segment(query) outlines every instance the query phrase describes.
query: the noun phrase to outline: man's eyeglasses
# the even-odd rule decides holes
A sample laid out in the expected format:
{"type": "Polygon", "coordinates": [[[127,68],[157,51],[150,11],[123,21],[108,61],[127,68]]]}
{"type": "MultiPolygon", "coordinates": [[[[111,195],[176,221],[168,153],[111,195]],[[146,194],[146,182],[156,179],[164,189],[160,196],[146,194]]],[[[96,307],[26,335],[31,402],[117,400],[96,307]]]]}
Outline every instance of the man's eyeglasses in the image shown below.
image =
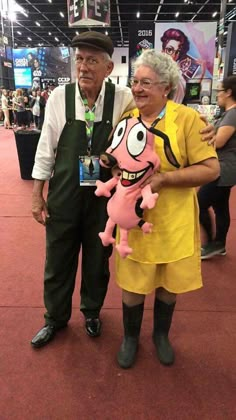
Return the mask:
{"type": "Polygon", "coordinates": [[[89,67],[94,67],[99,64],[99,62],[96,58],[92,57],[83,58],[82,56],[75,56],[75,63],[79,65],[84,64],[89,67]]]}
{"type": "Polygon", "coordinates": [[[221,92],[226,90],[225,89],[216,89],[217,92],[221,92]]]}
{"type": "Polygon", "coordinates": [[[148,90],[149,88],[150,90],[153,85],[157,85],[165,83],[166,82],[158,82],[152,81],[148,79],[142,79],[140,80],[133,78],[131,80],[130,78],[130,83],[131,87],[137,87],[139,83],[141,88],[148,90]]]}

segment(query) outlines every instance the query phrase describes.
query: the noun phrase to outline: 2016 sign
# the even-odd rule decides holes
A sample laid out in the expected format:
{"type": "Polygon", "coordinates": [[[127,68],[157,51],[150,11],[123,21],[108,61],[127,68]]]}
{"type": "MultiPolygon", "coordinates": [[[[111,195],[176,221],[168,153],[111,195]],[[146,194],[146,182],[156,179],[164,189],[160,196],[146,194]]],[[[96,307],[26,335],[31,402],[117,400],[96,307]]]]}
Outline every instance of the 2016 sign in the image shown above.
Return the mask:
{"type": "Polygon", "coordinates": [[[153,35],[153,31],[151,30],[138,30],[138,36],[140,37],[151,36],[153,35]]]}

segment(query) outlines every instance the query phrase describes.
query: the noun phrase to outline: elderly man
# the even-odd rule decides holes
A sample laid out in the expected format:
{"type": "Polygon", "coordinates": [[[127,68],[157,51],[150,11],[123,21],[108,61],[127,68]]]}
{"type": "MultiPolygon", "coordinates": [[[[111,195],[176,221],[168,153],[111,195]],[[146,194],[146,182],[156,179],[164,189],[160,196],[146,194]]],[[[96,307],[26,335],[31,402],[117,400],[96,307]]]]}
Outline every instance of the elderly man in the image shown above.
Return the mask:
{"type": "MultiPolygon", "coordinates": [[[[99,170],[98,155],[107,148],[109,136],[113,128],[118,122],[124,112],[134,107],[131,89],[103,81],[113,71],[113,63],[111,59],[113,48],[111,39],[102,33],[91,31],[76,36],[71,43],[75,50],[75,59],[77,75],[76,83],[55,89],[48,99],[44,124],[37,151],[32,175],[34,179],[32,210],[34,218],[40,223],[46,226],[46,258],[44,284],[45,320],[45,325],[30,342],[34,348],[42,347],[52,340],[58,330],[66,326],[71,316],[72,300],[78,264],[78,256],[81,248],[82,253],[81,286],[81,304],[80,308],[84,315],[86,332],[92,337],[99,336],[101,331],[100,311],[106,294],[109,278],[109,258],[111,254],[111,247],[103,247],[97,234],[104,229],[107,218],[106,209],[107,199],[97,198],[94,193],[95,180],[99,170]],[[46,204],[43,194],[43,188],[46,180],[49,180],[49,190],[46,204]],[[86,180],[84,176],[86,170],[86,162],[89,162],[86,180]]],[[[99,174],[102,180],[110,175],[104,171],[99,174]]]]}

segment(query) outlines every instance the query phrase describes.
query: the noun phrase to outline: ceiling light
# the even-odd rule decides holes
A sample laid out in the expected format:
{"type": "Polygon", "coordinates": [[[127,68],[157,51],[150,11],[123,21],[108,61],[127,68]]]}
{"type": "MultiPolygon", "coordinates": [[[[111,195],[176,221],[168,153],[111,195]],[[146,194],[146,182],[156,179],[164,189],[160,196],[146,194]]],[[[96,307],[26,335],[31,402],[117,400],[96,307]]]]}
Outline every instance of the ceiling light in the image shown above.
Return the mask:
{"type": "Polygon", "coordinates": [[[139,10],[136,14],[136,17],[139,18],[140,18],[140,12],[139,10]]]}
{"type": "Polygon", "coordinates": [[[52,0],[48,0],[49,3],[52,3],[52,0]]]}
{"type": "Polygon", "coordinates": [[[217,11],[215,11],[212,15],[213,19],[217,14],[217,11]]]}
{"type": "Polygon", "coordinates": [[[47,34],[51,36],[53,34],[51,32],[47,32],[49,33],[47,34]]]}
{"type": "Polygon", "coordinates": [[[40,23],[36,21],[37,22],[35,22],[37,26],[41,26],[40,23]]]}
{"type": "Polygon", "coordinates": [[[28,17],[28,15],[25,11],[21,11],[22,14],[26,17],[28,17]]]}
{"type": "Polygon", "coordinates": [[[177,18],[179,16],[179,12],[176,12],[175,17],[177,18]]]}
{"type": "Polygon", "coordinates": [[[79,35],[79,31],[74,32],[77,34],[75,35],[79,35]]]}
{"type": "Polygon", "coordinates": [[[105,35],[108,35],[108,31],[105,31],[105,35]]]}
{"type": "Polygon", "coordinates": [[[8,17],[11,22],[15,22],[16,20],[16,13],[13,11],[12,11],[8,13],[8,17]]]}
{"type": "Polygon", "coordinates": [[[31,37],[27,37],[28,40],[31,41],[32,41],[32,38],[31,37]]]}
{"type": "Polygon", "coordinates": [[[55,39],[54,37],[55,41],[59,42],[59,40],[56,36],[55,39]]]}
{"type": "Polygon", "coordinates": [[[63,19],[64,17],[64,13],[63,12],[59,12],[60,15],[63,19]]]}
{"type": "Polygon", "coordinates": [[[21,35],[23,34],[19,31],[17,31],[17,34],[21,35]]]}

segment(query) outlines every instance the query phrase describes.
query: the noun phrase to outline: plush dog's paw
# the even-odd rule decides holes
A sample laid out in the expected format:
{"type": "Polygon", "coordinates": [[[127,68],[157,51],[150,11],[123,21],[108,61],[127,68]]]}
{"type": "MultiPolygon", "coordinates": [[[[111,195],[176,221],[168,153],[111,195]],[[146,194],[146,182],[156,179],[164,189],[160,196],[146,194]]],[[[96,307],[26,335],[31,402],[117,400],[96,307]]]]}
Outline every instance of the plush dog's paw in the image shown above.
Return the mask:
{"type": "Polygon", "coordinates": [[[117,247],[116,248],[118,252],[121,257],[121,258],[125,258],[132,253],[133,250],[127,245],[123,245],[119,244],[115,246],[117,247]]]}
{"type": "Polygon", "coordinates": [[[111,236],[105,233],[105,232],[101,232],[100,231],[99,236],[102,242],[103,246],[107,246],[111,244],[114,244],[115,243],[115,239],[111,236]]]}
{"type": "Polygon", "coordinates": [[[107,188],[106,183],[101,182],[103,181],[97,180],[96,183],[97,189],[95,191],[95,195],[97,196],[101,196],[110,197],[111,195],[111,193],[109,189],[107,188]]]}
{"type": "Polygon", "coordinates": [[[141,228],[144,233],[150,233],[152,232],[153,224],[149,223],[150,222],[145,222],[142,226],[141,228]]]}

